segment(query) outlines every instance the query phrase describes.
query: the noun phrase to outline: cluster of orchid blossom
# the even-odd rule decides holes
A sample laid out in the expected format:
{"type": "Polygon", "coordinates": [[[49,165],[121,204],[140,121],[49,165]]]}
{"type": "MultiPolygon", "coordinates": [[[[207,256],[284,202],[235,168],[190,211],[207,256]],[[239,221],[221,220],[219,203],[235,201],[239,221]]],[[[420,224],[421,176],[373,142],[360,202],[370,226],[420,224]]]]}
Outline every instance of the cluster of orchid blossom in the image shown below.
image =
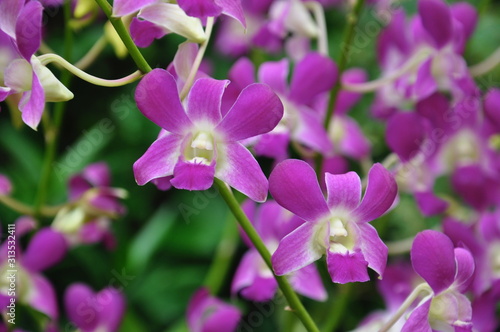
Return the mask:
{"type": "MultiPolygon", "coordinates": [[[[368,314],[353,331],[464,331],[493,332],[499,328],[498,309],[500,295],[500,89],[480,87],[474,80],[500,64],[499,51],[478,65],[470,66],[462,56],[479,20],[477,9],[463,1],[449,5],[443,0],[418,0],[416,14],[409,14],[391,1],[369,1],[378,11],[391,8],[390,20],[377,37],[377,56],[381,77],[369,82],[367,72],[359,67],[346,69],[347,51],[336,64],[330,56],[324,9],[352,11],[344,42],[350,44],[364,1],[238,0],[114,0],[112,6],[106,1],[0,0],[0,99],[35,131],[42,122],[47,144],[56,144],[58,131],[45,129],[46,104],[71,100],[74,94],[47,67],[50,62],[93,84],[106,87],[129,84],[140,79],[134,93],[138,110],[160,128],[157,138],[130,168],[138,185],[154,184],[159,190],[203,191],[215,186],[241,226],[239,235],[248,249],[236,266],[229,289],[232,300],[219,300],[219,291],[200,287],[187,306],[187,326],[190,331],[235,331],[245,323],[245,312],[230,302],[238,297],[253,302],[267,302],[282,294],[306,331],[320,331],[314,315],[306,310],[297,294],[321,302],[328,300],[332,283],[376,282],[386,308],[368,314]],[[76,30],[93,23],[103,25],[103,39],[75,65],[54,53],[42,42],[44,8],[69,7],[69,24],[76,30]],[[377,220],[398,207],[400,196],[412,198],[422,215],[440,220],[433,229],[423,229],[408,239],[388,238],[377,226],[377,220]],[[94,77],[84,71],[108,42],[119,56],[130,53],[139,70],[121,79],[111,80],[94,77]],[[349,113],[365,93],[375,93],[370,116],[383,123],[388,154],[374,163],[371,142],[360,124],[349,113]],[[139,48],[147,47],[169,33],[185,37],[168,68],[150,68],[139,48]],[[225,55],[232,64],[225,79],[213,79],[205,54],[212,37],[215,51],[225,55]],[[249,199],[241,203],[233,196],[231,187],[249,199]],[[265,61],[254,60],[253,50],[266,54],[265,61]],[[260,160],[271,159],[271,166],[263,171],[260,160]],[[445,178],[447,191],[436,183],[445,178]]],[[[16,224],[17,292],[14,301],[46,315],[44,331],[60,331],[60,302],[64,302],[64,313],[77,331],[118,331],[125,309],[125,295],[111,286],[96,293],[80,279],[67,288],[62,301],[42,271],[60,262],[73,247],[99,242],[112,251],[115,245],[111,222],[126,213],[121,201],[128,195],[125,189],[111,187],[110,170],[104,162],[91,164],[68,180],[68,200],[59,206],[48,206],[42,200],[32,207],[15,199],[10,179],[0,174],[0,202],[21,215],[16,224]]],[[[10,330],[7,312],[12,296],[8,295],[8,240],[0,248],[2,330],[10,330]]]]}

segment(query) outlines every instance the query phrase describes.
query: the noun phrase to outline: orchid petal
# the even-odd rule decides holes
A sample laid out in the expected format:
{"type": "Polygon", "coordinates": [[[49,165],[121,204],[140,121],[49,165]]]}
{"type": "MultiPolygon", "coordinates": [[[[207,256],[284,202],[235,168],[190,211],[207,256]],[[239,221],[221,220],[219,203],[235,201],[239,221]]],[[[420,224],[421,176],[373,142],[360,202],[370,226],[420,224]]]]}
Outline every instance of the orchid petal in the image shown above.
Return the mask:
{"type": "Polygon", "coordinates": [[[138,85],[135,93],[135,97],[139,110],[149,119],[159,126],[172,133],[179,134],[184,134],[184,131],[193,125],[187,116],[181,104],[175,80],[172,75],[165,70],[161,69],[155,69],[144,76],[138,85]]]}
{"type": "Polygon", "coordinates": [[[113,0],[113,9],[112,16],[117,17],[125,16],[134,13],[138,11],[142,8],[151,4],[157,2],[157,0],[113,0]]]}
{"type": "Polygon", "coordinates": [[[474,258],[471,253],[471,252],[463,248],[455,248],[454,250],[457,267],[456,268],[456,273],[454,285],[460,293],[464,293],[467,289],[472,280],[475,268],[474,258]]]}
{"type": "Polygon", "coordinates": [[[111,288],[107,288],[100,291],[96,296],[96,302],[100,305],[99,318],[99,325],[103,330],[108,331],[117,331],[121,323],[125,310],[125,299],[122,293],[116,289],[111,288]]]}
{"type": "Polygon", "coordinates": [[[434,332],[429,323],[429,314],[431,302],[431,299],[427,299],[426,301],[413,310],[411,314],[400,332],[434,332]]]}
{"type": "Polygon", "coordinates": [[[37,51],[40,46],[42,35],[41,29],[42,23],[43,5],[37,1],[30,1],[22,8],[17,19],[16,26],[16,40],[18,48],[21,54],[26,60],[30,61],[32,55],[37,51]]]}
{"type": "Polygon", "coordinates": [[[258,80],[262,83],[269,85],[274,91],[284,96],[287,94],[287,81],[289,70],[289,63],[287,59],[282,59],[281,61],[271,62],[266,62],[262,64],[259,68],[258,75],[258,80]]]}
{"type": "Polygon", "coordinates": [[[333,145],[328,135],[321,122],[319,114],[305,106],[301,106],[298,113],[297,127],[293,129],[292,135],[293,139],[315,150],[327,155],[331,154],[333,149],[333,145]]]}
{"type": "Polygon", "coordinates": [[[349,210],[353,210],[359,205],[361,197],[361,180],[355,172],[349,172],[345,174],[335,174],[325,173],[325,180],[328,194],[327,197],[327,204],[330,209],[336,208],[349,210]]]}
{"type": "Polygon", "coordinates": [[[221,104],[222,96],[229,82],[228,80],[217,80],[209,78],[201,78],[194,83],[187,98],[187,114],[191,121],[204,124],[207,123],[214,126],[218,124],[221,120],[221,104]]]}
{"type": "Polygon", "coordinates": [[[378,273],[381,278],[384,273],[387,262],[388,252],[388,248],[380,238],[375,228],[368,223],[356,225],[357,229],[356,233],[357,237],[357,245],[363,254],[364,260],[368,263],[368,267],[378,273]]]}
{"type": "Polygon", "coordinates": [[[433,58],[429,58],[421,64],[418,70],[416,80],[413,85],[413,97],[417,100],[423,99],[429,96],[437,90],[438,86],[436,80],[435,80],[432,72],[433,58]]]}
{"type": "MultiPolygon", "coordinates": [[[[343,90],[341,90],[338,95],[335,105],[335,115],[342,115],[347,113],[361,97],[363,95],[360,93],[343,90]]],[[[343,73],[341,78],[342,84],[356,84],[363,83],[367,81],[367,76],[366,72],[362,69],[358,68],[353,68],[347,70],[343,73]]]]}
{"type": "Polygon", "coordinates": [[[487,117],[500,129],[500,89],[492,88],[494,89],[490,89],[484,98],[484,110],[487,117]]]}
{"type": "Polygon", "coordinates": [[[417,234],[414,240],[411,251],[411,259],[414,269],[430,286],[436,295],[450,287],[454,280],[456,271],[454,248],[453,244],[447,236],[439,232],[431,230],[426,230],[417,234]]]}
{"type": "Polygon", "coordinates": [[[95,294],[87,285],[80,283],[70,285],[64,294],[64,303],[67,315],[70,320],[81,329],[85,331],[91,331],[95,329],[99,320],[96,310],[94,307],[94,302],[95,294]],[[82,311],[87,314],[82,315],[82,311]]]}
{"type": "Polygon", "coordinates": [[[397,191],[397,185],[392,174],[388,171],[380,164],[376,163],[371,168],[368,175],[368,182],[366,191],[360,205],[356,209],[354,213],[358,218],[358,223],[367,222],[378,218],[388,210],[392,205],[396,197],[397,191]]]}
{"type": "Polygon", "coordinates": [[[337,69],[333,60],[318,53],[313,52],[304,57],[295,67],[290,85],[289,99],[299,104],[308,104],[317,96],[322,93],[330,90],[333,86],[337,77],[337,69]]]}
{"type": "Polygon", "coordinates": [[[205,20],[208,17],[215,17],[219,16],[222,12],[222,6],[221,6],[213,0],[179,0],[178,3],[180,7],[188,16],[195,17],[205,20]]]}
{"type": "Polygon", "coordinates": [[[256,269],[257,264],[258,254],[255,249],[251,249],[245,253],[241,259],[239,264],[234,275],[231,286],[231,293],[234,297],[240,290],[245,288],[251,285],[255,279],[257,270],[256,269]]]}
{"type": "MultiPolygon", "coordinates": [[[[231,332],[235,331],[242,316],[239,310],[235,307],[221,302],[216,309],[205,321],[203,325],[203,329],[199,332],[231,332]]],[[[210,313],[211,308],[207,308],[207,312],[210,313]]]]}
{"type": "Polygon", "coordinates": [[[228,141],[237,141],[266,133],[275,128],[283,116],[283,106],[280,100],[272,90],[271,88],[263,84],[254,83],[250,85],[243,90],[232,107],[215,130],[223,134],[228,141]]]}
{"type": "Polygon", "coordinates": [[[276,275],[283,275],[291,273],[300,269],[312,263],[320,258],[325,252],[325,248],[328,243],[328,237],[327,226],[309,223],[305,223],[296,229],[281,240],[277,249],[272,256],[272,264],[276,275]],[[317,243],[321,241],[324,243],[317,243]]]}
{"type": "Polygon", "coordinates": [[[450,12],[450,10],[445,2],[440,0],[420,0],[418,3],[418,9],[422,22],[422,24],[438,48],[441,48],[451,40],[452,36],[452,22],[450,12]]]}
{"type": "Polygon", "coordinates": [[[34,272],[43,270],[59,262],[64,256],[67,250],[67,244],[64,237],[59,233],[49,228],[44,228],[37,232],[31,240],[29,245],[23,257],[23,265],[30,270],[34,272]]]}
{"type": "Polygon", "coordinates": [[[317,222],[323,217],[327,216],[330,212],[322,193],[315,172],[312,167],[305,162],[300,160],[289,159],[278,164],[270,175],[269,182],[270,191],[275,200],[282,206],[307,221],[312,222],[317,222]]]}
{"type": "Polygon", "coordinates": [[[478,14],[475,8],[471,4],[464,2],[458,2],[451,5],[450,9],[452,17],[460,22],[463,29],[464,35],[464,39],[468,39],[472,34],[477,24],[478,18],[478,14]]]}
{"type": "Polygon", "coordinates": [[[49,281],[39,274],[30,275],[33,287],[28,293],[29,298],[27,300],[29,305],[34,309],[43,313],[49,317],[53,320],[57,320],[58,316],[57,296],[53,287],[49,281]]]}
{"type": "Polygon", "coordinates": [[[175,33],[186,38],[191,41],[197,43],[201,43],[205,41],[207,37],[203,28],[201,22],[198,18],[189,16],[176,4],[160,2],[149,6],[142,8],[138,15],[139,18],[149,21],[167,30],[175,33]]]}
{"type": "Polygon", "coordinates": [[[365,260],[360,252],[335,253],[328,250],[327,255],[327,261],[328,271],[333,282],[343,284],[351,282],[364,282],[370,280],[367,270],[368,264],[365,260]]]}
{"type": "Polygon", "coordinates": [[[442,213],[448,208],[449,204],[448,202],[442,199],[437,196],[431,191],[426,191],[422,192],[415,192],[414,195],[417,204],[419,208],[423,215],[427,217],[442,213]]]}
{"type": "Polygon", "coordinates": [[[423,119],[417,114],[413,113],[397,113],[390,118],[387,124],[386,137],[387,144],[391,150],[395,152],[403,162],[407,162],[416,156],[420,150],[420,146],[426,136],[425,131],[425,127],[423,123],[423,119]]]}
{"type": "MultiPolygon", "coordinates": [[[[344,136],[339,143],[340,143],[340,150],[342,154],[349,157],[360,160],[369,156],[371,148],[371,143],[364,134],[358,123],[353,119],[345,115],[342,120],[344,127],[345,132],[344,136]]],[[[336,117],[333,121],[338,121],[340,117],[336,117]]]]}
{"type": "Polygon", "coordinates": [[[323,285],[320,275],[315,265],[316,264],[310,264],[290,275],[289,280],[293,288],[300,294],[308,297],[317,301],[324,301],[327,299],[328,295],[324,286],[323,285]]]}
{"type": "Polygon", "coordinates": [[[12,186],[11,182],[9,178],[1,174],[0,175],[0,195],[10,195],[10,194],[12,190],[12,186]]]}
{"type": "Polygon", "coordinates": [[[2,0],[0,3],[0,31],[4,32],[12,38],[15,39],[16,33],[15,34],[16,27],[16,23],[19,14],[25,4],[25,0],[2,0]]]}
{"type": "Polygon", "coordinates": [[[218,5],[222,7],[222,13],[231,17],[237,20],[241,23],[242,26],[246,28],[246,24],[244,11],[240,0],[215,0],[215,1],[218,5]]]}
{"type": "Polygon", "coordinates": [[[204,190],[208,189],[212,186],[215,172],[215,161],[208,165],[203,163],[179,161],[174,168],[174,177],[169,181],[176,189],[195,190],[204,190]]]}
{"type": "Polygon", "coordinates": [[[181,145],[183,137],[176,135],[169,134],[158,139],[151,145],[144,155],[139,158],[133,165],[134,175],[136,180],[139,185],[143,185],[154,179],[160,178],[174,174],[174,169],[181,152],[181,145]]]}
{"type": "Polygon", "coordinates": [[[150,46],[155,39],[159,39],[165,35],[170,31],[149,21],[141,20],[136,17],[134,17],[131,22],[129,28],[131,36],[134,42],[137,46],[142,48],[150,46]]]}
{"type": "Polygon", "coordinates": [[[199,49],[198,44],[186,41],[180,44],[172,62],[169,66],[167,70],[174,69],[177,76],[182,82],[186,82],[193,66],[197,54],[199,49]]]}
{"type": "Polygon", "coordinates": [[[230,143],[224,146],[218,145],[223,152],[219,152],[221,156],[218,160],[215,176],[237,190],[241,192],[253,200],[259,202],[263,202],[267,199],[268,186],[268,182],[258,163],[249,151],[239,143],[235,143],[230,143]]]}

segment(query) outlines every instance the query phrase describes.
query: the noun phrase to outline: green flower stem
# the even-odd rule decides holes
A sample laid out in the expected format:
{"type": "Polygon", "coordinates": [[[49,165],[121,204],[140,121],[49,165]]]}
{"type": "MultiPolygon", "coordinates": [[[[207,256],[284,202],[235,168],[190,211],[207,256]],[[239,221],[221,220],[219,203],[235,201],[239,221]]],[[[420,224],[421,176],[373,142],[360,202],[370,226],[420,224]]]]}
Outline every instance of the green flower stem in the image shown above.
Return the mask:
{"type": "Polygon", "coordinates": [[[236,250],[239,236],[238,235],[238,230],[235,223],[233,221],[234,217],[230,213],[226,219],[222,237],[217,248],[209,270],[205,279],[204,284],[210,291],[213,294],[217,294],[220,290],[225,281],[226,276],[231,264],[234,254],[236,250]]]}
{"type": "MultiPolygon", "coordinates": [[[[46,149],[43,162],[41,177],[39,183],[34,205],[34,213],[35,218],[39,218],[42,214],[42,208],[46,201],[52,172],[52,165],[55,159],[59,134],[66,105],[63,101],[55,104],[53,121],[51,126],[46,126],[45,131],[46,149]]],[[[71,2],[66,0],[63,7],[65,20],[64,35],[64,56],[66,59],[71,60],[73,47],[73,34],[69,25],[69,21],[71,18],[71,2]]],[[[60,80],[63,85],[67,87],[71,80],[71,74],[66,71],[62,72],[60,80]]]]}
{"type": "Polygon", "coordinates": [[[121,18],[112,16],[112,6],[105,0],[95,0],[96,2],[101,8],[113,26],[123,42],[132,58],[141,72],[146,73],[150,72],[152,69],[145,59],[142,54],[133,41],[128,31],[122,21],[121,18]]]}
{"type": "MultiPolygon", "coordinates": [[[[364,4],[364,0],[357,0],[354,5],[352,12],[347,16],[348,23],[344,32],[343,40],[341,44],[341,54],[338,63],[338,77],[336,82],[330,93],[326,114],[323,125],[326,130],[329,130],[331,120],[333,116],[336,103],[340,91],[342,87],[341,77],[346,68],[351,45],[352,42],[355,35],[355,29],[362,9],[364,4]]],[[[322,167],[324,160],[324,156],[318,153],[315,157],[315,170],[318,177],[320,177],[322,173],[322,167]]]]}
{"type": "Polygon", "coordinates": [[[139,70],[125,77],[119,79],[111,80],[99,78],[89,74],[78,68],[67,61],[62,57],[56,54],[45,54],[38,57],[38,58],[43,65],[46,65],[53,62],[59,65],[81,79],[95,85],[107,87],[117,87],[121,86],[126,85],[135,81],[143,76],[143,73],[139,70]]]}
{"type": "Polygon", "coordinates": [[[342,85],[341,80],[342,75],[346,68],[351,45],[355,34],[355,28],[358,22],[359,17],[364,4],[364,0],[357,0],[354,5],[352,12],[347,16],[348,23],[343,36],[343,40],[341,44],[342,48],[340,58],[338,62],[338,77],[336,82],[333,88],[330,93],[329,101],[326,116],[324,120],[324,128],[328,130],[330,123],[331,119],[334,114],[335,105],[342,85]]]}
{"type": "MultiPolygon", "coordinates": [[[[224,182],[215,178],[214,183],[223,198],[239,223],[271,271],[272,271],[271,255],[253,226],[241,208],[238,202],[231,191],[224,182]]],[[[287,280],[285,276],[278,276],[273,273],[275,278],[282,292],[286,298],[291,309],[301,321],[308,332],[319,332],[318,328],[296,294],[287,280]]]]}

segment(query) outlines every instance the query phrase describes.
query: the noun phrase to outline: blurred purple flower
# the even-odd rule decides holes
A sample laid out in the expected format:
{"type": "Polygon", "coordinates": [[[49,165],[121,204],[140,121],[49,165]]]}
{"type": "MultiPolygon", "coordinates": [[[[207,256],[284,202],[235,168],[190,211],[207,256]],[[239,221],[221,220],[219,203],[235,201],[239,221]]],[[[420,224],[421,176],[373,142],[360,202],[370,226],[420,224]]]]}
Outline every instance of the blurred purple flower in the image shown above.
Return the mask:
{"type": "MultiPolygon", "coordinates": [[[[278,285],[272,273],[247,237],[242,233],[245,242],[250,248],[243,257],[237,269],[232,283],[231,290],[233,294],[240,292],[242,296],[250,300],[263,302],[272,300],[278,288],[278,285]]],[[[278,246],[280,240],[286,235],[305,222],[298,217],[289,213],[274,201],[268,201],[260,206],[257,210],[253,201],[248,201],[242,206],[245,212],[253,224],[271,254],[275,251],[278,246]]],[[[327,299],[327,294],[324,288],[319,274],[314,264],[310,264],[289,276],[289,280],[293,288],[299,293],[303,295],[319,301],[323,301],[327,299]]]]}
{"type": "Polygon", "coordinates": [[[64,234],[70,244],[75,245],[83,243],[94,243],[103,241],[108,248],[114,247],[114,237],[110,230],[111,219],[116,218],[125,213],[125,208],[118,200],[126,197],[127,193],[124,189],[110,187],[110,173],[108,167],[105,163],[101,162],[88,165],[82,172],[71,177],[69,181],[69,203],[59,211],[52,224],[53,228],[64,234]]]}
{"type": "Polygon", "coordinates": [[[83,332],[114,332],[118,330],[124,315],[126,303],[123,294],[115,288],[106,288],[95,294],[92,289],[85,284],[77,283],[69,286],[64,295],[64,303],[66,311],[70,321],[75,325],[83,332]]]}
{"type": "MultiPolygon", "coordinates": [[[[57,320],[59,314],[58,310],[56,294],[51,284],[40,272],[54,265],[63,259],[67,250],[67,244],[63,236],[59,233],[49,228],[43,228],[36,232],[28,244],[25,251],[22,251],[20,239],[23,235],[34,229],[36,222],[28,217],[18,218],[16,222],[15,246],[16,250],[16,280],[18,283],[16,294],[16,301],[27,305],[47,315],[53,320],[57,320]]],[[[7,255],[8,251],[12,249],[12,244],[5,240],[0,249],[0,269],[6,271],[13,268],[8,266],[7,255]]],[[[3,312],[10,301],[11,296],[7,292],[10,287],[5,287],[0,294],[0,305],[3,312]]]]}
{"type": "Polygon", "coordinates": [[[195,293],[191,299],[187,311],[187,322],[190,332],[207,332],[211,331],[226,332],[234,332],[241,318],[241,314],[238,308],[223,302],[221,300],[210,295],[208,289],[202,288],[195,293]]]}

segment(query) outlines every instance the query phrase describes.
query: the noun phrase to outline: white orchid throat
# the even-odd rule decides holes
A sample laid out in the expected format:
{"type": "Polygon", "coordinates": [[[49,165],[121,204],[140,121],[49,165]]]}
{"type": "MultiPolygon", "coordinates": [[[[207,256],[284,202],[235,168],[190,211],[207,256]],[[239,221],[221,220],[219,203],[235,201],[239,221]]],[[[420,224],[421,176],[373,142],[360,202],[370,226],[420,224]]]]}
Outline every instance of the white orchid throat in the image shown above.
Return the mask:
{"type": "Polygon", "coordinates": [[[200,164],[210,165],[214,159],[215,153],[215,142],[213,136],[210,132],[204,131],[200,131],[192,136],[193,138],[190,142],[186,147],[184,151],[184,156],[187,162],[193,163],[200,164]]]}

